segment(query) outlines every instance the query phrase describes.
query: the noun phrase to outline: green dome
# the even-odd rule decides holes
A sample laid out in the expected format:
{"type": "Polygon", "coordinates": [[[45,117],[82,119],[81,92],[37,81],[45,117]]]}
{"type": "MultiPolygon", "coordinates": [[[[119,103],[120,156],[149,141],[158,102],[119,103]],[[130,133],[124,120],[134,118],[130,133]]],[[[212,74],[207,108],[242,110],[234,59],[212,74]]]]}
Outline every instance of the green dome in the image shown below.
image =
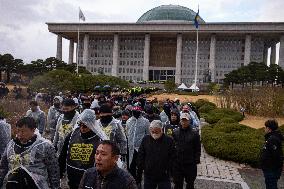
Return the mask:
{"type": "MultiPolygon", "coordinates": [[[[196,15],[196,12],[188,8],[182,6],[176,5],[163,5],[158,7],[157,7],[150,10],[145,13],[138,19],[137,23],[146,22],[173,21],[189,21],[193,22],[196,15]]],[[[206,23],[205,22],[201,17],[199,21],[199,22],[204,23],[206,23]]]]}

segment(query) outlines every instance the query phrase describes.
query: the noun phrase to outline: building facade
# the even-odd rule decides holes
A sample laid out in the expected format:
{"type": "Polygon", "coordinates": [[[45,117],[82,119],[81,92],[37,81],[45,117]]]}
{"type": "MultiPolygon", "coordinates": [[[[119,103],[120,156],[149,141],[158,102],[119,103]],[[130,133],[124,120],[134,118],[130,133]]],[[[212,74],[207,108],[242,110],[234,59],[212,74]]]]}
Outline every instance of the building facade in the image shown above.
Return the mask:
{"type": "MultiPolygon", "coordinates": [[[[74,52],[74,43],[77,43],[76,48],[79,65],[85,67],[93,74],[103,73],[107,75],[115,76],[127,80],[143,81],[154,80],[163,80],[174,79],[177,84],[184,83],[189,85],[194,82],[196,57],[197,41],[196,39],[197,31],[193,23],[196,13],[190,9],[176,5],[162,5],[151,10],[142,15],[136,23],[47,23],[49,31],[57,35],[57,52],[56,57],[62,60],[62,38],[70,40],[69,51],[69,63],[78,62],[73,60],[74,52]],[[80,33],[78,46],[78,29],[80,33]]],[[[270,63],[276,63],[276,44],[280,42],[279,55],[279,65],[284,69],[284,23],[274,22],[232,22],[205,23],[201,18],[198,31],[199,37],[198,43],[199,47],[197,63],[197,83],[202,83],[215,82],[222,83],[224,75],[238,68],[251,62],[267,62],[268,50],[271,47],[270,63]]]]}

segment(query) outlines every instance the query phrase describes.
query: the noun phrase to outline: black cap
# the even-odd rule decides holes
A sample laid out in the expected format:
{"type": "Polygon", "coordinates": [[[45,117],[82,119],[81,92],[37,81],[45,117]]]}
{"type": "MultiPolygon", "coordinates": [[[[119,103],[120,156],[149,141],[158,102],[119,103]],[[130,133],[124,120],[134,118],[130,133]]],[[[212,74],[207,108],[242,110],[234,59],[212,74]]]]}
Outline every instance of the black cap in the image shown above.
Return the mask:
{"type": "Polygon", "coordinates": [[[124,115],[126,115],[130,117],[131,115],[130,111],[126,110],[123,110],[121,114],[124,115]]]}
{"type": "Polygon", "coordinates": [[[62,105],[65,106],[76,106],[76,104],[74,100],[72,99],[67,98],[63,100],[62,105]]]}
{"type": "Polygon", "coordinates": [[[269,119],[271,120],[267,120],[265,123],[265,126],[269,128],[273,131],[278,129],[278,122],[274,119],[269,119]]]}
{"type": "Polygon", "coordinates": [[[112,113],[112,109],[109,104],[106,103],[101,106],[99,111],[101,112],[99,113],[112,113]]]}

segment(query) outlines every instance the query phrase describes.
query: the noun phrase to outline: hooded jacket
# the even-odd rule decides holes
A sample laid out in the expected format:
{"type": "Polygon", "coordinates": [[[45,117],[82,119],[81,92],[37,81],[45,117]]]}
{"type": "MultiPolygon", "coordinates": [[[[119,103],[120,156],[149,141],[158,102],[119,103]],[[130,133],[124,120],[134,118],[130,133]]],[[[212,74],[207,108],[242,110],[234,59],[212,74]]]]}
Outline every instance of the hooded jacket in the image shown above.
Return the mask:
{"type": "Polygon", "coordinates": [[[64,114],[61,114],[57,122],[55,135],[54,138],[53,143],[55,147],[57,150],[58,157],[61,152],[66,136],[72,132],[77,126],[77,121],[80,113],[76,112],[71,121],[69,124],[65,124],[64,126],[63,122],[64,118],[64,114]]]}
{"type": "Polygon", "coordinates": [[[46,123],[46,119],[45,114],[42,110],[40,110],[39,106],[38,106],[36,111],[34,113],[32,110],[28,110],[26,113],[26,116],[31,117],[34,119],[37,125],[37,127],[40,133],[42,134],[44,131],[46,123]]]}
{"type": "Polygon", "coordinates": [[[114,142],[119,146],[121,154],[126,154],[127,152],[127,143],[126,138],[123,127],[122,126],[120,121],[114,118],[113,118],[109,124],[106,127],[102,126],[102,124],[100,120],[98,120],[98,125],[104,132],[109,139],[110,140],[114,142]]]}
{"type": "Polygon", "coordinates": [[[10,140],[11,138],[11,125],[5,122],[7,121],[4,120],[0,120],[0,159],[2,155],[3,154],[6,147],[6,146],[10,140]]]}
{"type": "Polygon", "coordinates": [[[15,140],[11,140],[8,144],[3,155],[0,166],[0,187],[3,183],[3,187],[4,189],[8,178],[8,175],[19,168],[23,169],[27,173],[28,173],[35,183],[38,188],[43,189],[55,189],[60,187],[60,182],[59,171],[58,160],[56,156],[54,147],[49,141],[37,135],[35,141],[23,151],[21,151],[15,140]],[[16,153],[17,151],[22,153],[16,153]]]}
{"type": "Polygon", "coordinates": [[[128,140],[129,158],[129,166],[131,163],[133,158],[134,150],[138,151],[139,148],[141,144],[142,140],[145,135],[149,134],[149,128],[150,124],[149,120],[148,120],[142,116],[141,116],[137,119],[133,116],[127,120],[126,125],[126,131],[128,140]]]}
{"type": "Polygon", "coordinates": [[[263,146],[261,154],[260,159],[261,168],[264,170],[273,170],[277,169],[282,168],[283,164],[283,152],[282,147],[283,135],[279,132],[281,131],[276,130],[269,133],[265,134],[265,142],[263,146]]]}

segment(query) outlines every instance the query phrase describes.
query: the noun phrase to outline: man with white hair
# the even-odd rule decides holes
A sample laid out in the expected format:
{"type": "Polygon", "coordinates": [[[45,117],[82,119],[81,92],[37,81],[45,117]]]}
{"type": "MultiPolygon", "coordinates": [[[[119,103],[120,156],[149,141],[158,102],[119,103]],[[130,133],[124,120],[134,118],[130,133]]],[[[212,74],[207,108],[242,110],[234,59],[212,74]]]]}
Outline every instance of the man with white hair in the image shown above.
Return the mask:
{"type": "Polygon", "coordinates": [[[170,189],[171,187],[170,176],[172,171],[172,167],[175,157],[175,147],[173,139],[171,137],[167,136],[163,133],[163,123],[159,120],[153,120],[150,125],[150,135],[146,135],[143,139],[138,152],[138,168],[136,181],[140,185],[143,171],[144,173],[144,188],[149,189],[154,189],[158,187],[160,189],[170,189]]]}

